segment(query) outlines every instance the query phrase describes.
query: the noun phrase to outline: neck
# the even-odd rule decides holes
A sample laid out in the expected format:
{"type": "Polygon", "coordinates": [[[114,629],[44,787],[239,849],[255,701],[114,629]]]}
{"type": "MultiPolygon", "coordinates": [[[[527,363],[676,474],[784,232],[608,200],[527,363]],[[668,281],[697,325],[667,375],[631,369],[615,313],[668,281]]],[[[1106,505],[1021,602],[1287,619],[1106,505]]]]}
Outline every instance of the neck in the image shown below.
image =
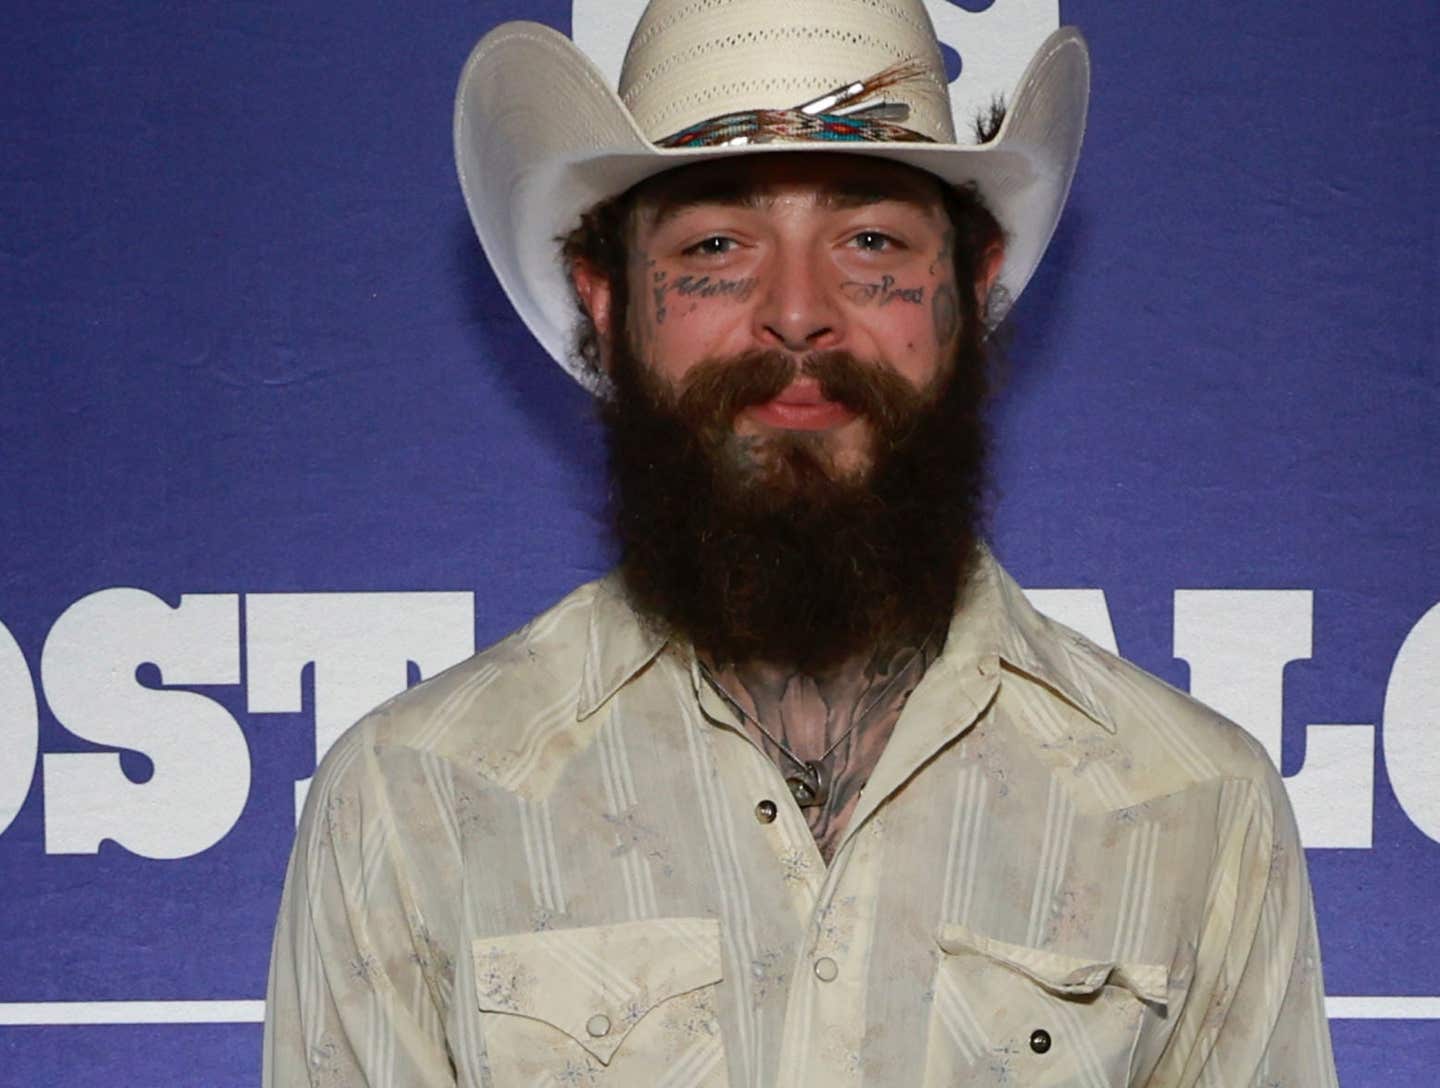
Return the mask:
{"type": "Polygon", "coordinates": [[[910,694],[940,650],[938,637],[917,644],[881,647],[852,657],[828,670],[807,672],[794,667],[758,661],[723,665],[701,659],[721,694],[736,708],[748,735],[775,762],[782,776],[796,776],[808,762],[818,763],[824,779],[823,800],[803,809],[822,852],[828,861],[861,790],[869,778],[910,694]]]}
{"type": "Polygon", "coordinates": [[[867,650],[824,669],[804,669],[794,665],[752,660],[721,666],[702,656],[707,669],[744,714],[757,716],[768,729],[773,723],[802,743],[808,738],[795,732],[814,732],[817,725],[829,726],[825,734],[831,740],[852,723],[860,727],[884,699],[886,687],[906,687],[900,673],[915,670],[919,674],[929,662],[923,645],[914,644],[867,650]]]}

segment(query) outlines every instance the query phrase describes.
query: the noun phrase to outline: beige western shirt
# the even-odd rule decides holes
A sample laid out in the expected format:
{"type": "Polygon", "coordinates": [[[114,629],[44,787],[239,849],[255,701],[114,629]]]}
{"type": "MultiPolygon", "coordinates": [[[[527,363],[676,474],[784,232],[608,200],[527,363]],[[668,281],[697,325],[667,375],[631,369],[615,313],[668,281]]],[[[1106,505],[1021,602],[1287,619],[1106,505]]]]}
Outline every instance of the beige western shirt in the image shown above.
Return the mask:
{"type": "Polygon", "coordinates": [[[1232,723],[1031,609],[1013,581],[987,556],[961,601],[944,649],[911,696],[828,868],[779,773],[699,675],[691,650],[656,636],[625,603],[613,579],[584,586],[517,634],[377,709],[333,747],[311,787],[291,862],[275,939],[265,1034],[266,1085],[572,1087],[1176,1086],[1324,1088],[1335,1084],[1305,861],[1281,781],[1259,745],[1232,723]]]}

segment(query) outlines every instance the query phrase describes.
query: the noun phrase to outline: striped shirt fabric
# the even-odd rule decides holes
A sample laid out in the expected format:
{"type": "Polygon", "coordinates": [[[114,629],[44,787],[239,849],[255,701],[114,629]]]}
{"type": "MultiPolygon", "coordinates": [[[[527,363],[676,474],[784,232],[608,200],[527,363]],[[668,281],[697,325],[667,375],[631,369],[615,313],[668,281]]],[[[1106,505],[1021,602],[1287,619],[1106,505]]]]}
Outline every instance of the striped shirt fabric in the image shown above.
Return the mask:
{"type": "Polygon", "coordinates": [[[266,1085],[507,1088],[1066,1086],[1325,1088],[1335,1083],[1305,860],[1281,780],[1259,745],[1234,724],[1031,609],[1017,586],[987,554],[963,594],[943,651],[910,697],[828,867],[779,773],[701,676],[691,649],[661,636],[629,608],[614,577],[582,587],[513,636],[375,710],[333,746],[310,788],[287,878],[271,962],[264,1055],[266,1085]]]}

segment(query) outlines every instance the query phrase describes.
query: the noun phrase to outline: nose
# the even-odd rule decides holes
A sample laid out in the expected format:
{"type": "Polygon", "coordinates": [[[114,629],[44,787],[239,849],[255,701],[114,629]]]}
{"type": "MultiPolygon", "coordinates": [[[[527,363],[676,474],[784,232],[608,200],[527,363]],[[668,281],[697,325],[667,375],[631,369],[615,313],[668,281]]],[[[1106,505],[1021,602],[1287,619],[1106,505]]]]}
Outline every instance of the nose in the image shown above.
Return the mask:
{"type": "Polygon", "coordinates": [[[836,304],[833,285],[827,284],[824,265],[817,255],[802,247],[791,249],[782,247],[774,262],[765,292],[754,313],[755,334],[766,347],[802,353],[831,349],[838,345],[843,336],[842,311],[836,304]]]}

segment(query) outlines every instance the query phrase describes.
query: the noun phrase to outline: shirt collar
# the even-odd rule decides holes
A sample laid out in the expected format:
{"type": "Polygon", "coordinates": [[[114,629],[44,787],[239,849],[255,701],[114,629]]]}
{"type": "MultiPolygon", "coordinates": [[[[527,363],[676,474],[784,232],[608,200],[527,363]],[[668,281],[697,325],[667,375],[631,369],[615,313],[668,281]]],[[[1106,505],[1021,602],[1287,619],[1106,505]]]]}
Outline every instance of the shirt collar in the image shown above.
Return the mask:
{"type": "MultiPolygon", "coordinates": [[[[1115,722],[1097,698],[1078,657],[1093,652],[1083,638],[1039,613],[986,547],[983,551],[951,622],[944,651],[933,667],[956,670],[972,662],[993,658],[1036,681],[1107,731],[1115,733],[1115,722]]],[[[627,601],[619,573],[612,573],[595,584],[584,667],[577,704],[577,717],[589,717],[660,654],[668,641],[664,632],[637,613],[627,601]]]]}
{"type": "Polygon", "coordinates": [[[582,720],[592,714],[620,688],[651,662],[665,646],[667,639],[664,633],[637,613],[627,601],[619,572],[613,572],[595,584],[588,634],[588,642],[577,704],[577,717],[582,720]]]}
{"type": "Polygon", "coordinates": [[[1094,691],[1084,662],[1097,651],[1083,637],[1034,609],[1021,589],[985,547],[952,622],[944,656],[949,656],[952,645],[962,654],[998,657],[1007,667],[1034,680],[1110,733],[1116,732],[1115,722],[1094,691]]]}

